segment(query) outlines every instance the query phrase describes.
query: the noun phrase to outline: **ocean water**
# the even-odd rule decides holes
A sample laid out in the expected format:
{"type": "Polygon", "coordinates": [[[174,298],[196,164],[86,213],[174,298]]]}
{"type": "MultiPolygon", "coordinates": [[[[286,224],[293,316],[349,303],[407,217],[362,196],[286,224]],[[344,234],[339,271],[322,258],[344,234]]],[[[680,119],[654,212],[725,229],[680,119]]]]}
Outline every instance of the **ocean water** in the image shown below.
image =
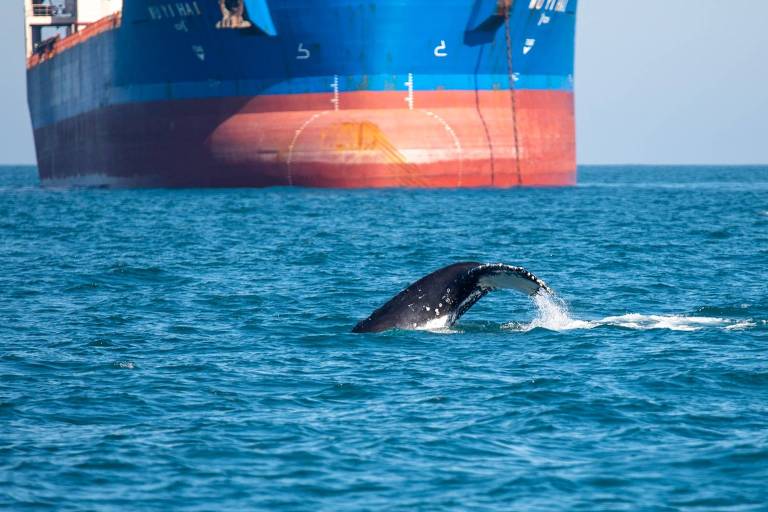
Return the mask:
{"type": "Polygon", "coordinates": [[[12,510],[429,510],[509,511],[514,510],[768,510],[768,168],[605,167],[580,169],[579,187],[566,189],[425,191],[41,189],[33,168],[0,168],[0,508],[12,510]],[[530,299],[511,292],[497,292],[482,300],[450,330],[351,334],[350,327],[412,281],[444,265],[463,259],[523,265],[556,289],[558,300],[530,299]]]}

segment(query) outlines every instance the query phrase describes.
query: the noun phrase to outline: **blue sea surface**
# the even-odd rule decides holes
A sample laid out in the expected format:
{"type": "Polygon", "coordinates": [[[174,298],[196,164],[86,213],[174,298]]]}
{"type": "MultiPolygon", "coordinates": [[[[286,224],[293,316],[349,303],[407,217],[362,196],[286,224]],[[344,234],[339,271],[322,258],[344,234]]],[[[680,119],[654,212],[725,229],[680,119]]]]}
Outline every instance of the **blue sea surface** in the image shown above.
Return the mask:
{"type": "Polygon", "coordinates": [[[294,510],[298,511],[723,510],[768,510],[768,167],[585,167],[575,188],[504,190],[397,190],[351,191],[298,189],[174,190],[49,189],[39,186],[34,168],[0,168],[0,508],[11,510],[294,510]],[[569,306],[534,301],[513,292],[496,292],[483,299],[450,330],[351,334],[350,327],[410,283],[441,266],[464,259],[522,265],[547,282],[569,306]]]}

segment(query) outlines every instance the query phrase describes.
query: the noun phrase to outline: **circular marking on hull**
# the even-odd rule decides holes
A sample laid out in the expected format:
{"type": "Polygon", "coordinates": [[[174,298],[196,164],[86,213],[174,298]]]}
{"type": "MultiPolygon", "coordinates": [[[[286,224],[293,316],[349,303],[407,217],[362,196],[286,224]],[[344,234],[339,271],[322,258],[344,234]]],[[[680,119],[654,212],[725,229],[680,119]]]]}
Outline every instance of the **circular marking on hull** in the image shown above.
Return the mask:
{"type": "Polygon", "coordinates": [[[300,127],[296,130],[288,149],[286,160],[288,175],[288,183],[291,187],[293,185],[292,178],[291,166],[293,158],[293,152],[298,139],[306,128],[314,121],[328,113],[328,111],[323,111],[314,114],[304,121],[300,127]]]}
{"type": "Polygon", "coordinates": [[[439,115],[431,111],[422,111],[427,115],[437,120],[441,124],[451,137],[459,157],[459,170],[458,174],[457,187],[461,186],[463,171],[463,149],[459,139],[452,127],[439,115]]]}

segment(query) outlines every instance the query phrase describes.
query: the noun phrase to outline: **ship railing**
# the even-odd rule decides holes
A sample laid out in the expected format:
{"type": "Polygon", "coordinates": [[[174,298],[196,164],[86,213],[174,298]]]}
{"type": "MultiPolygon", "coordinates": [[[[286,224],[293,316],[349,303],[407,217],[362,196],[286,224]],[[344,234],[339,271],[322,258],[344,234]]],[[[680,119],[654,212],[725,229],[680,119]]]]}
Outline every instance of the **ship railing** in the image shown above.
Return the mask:
{"type": "Polygon", "coordinates": [[[76,46],[88,39],[104,32],[118,28],[121,24],[121,13],[116,13],[91,24],[79,31],[60,39],[58,35],[42,42],[36,47],[33,55],[29,58],[27,63],[28,67],[33,67],[37,65],[41,62],[71,48],[76,46]]]}
{"type": "Polygon", "coordinates": [[[33,16],[48,16],[52,17],[58,9],[54,6],[50,5],[33,5],[33,16]]]}
{"type": "Polygon", "coordinates": [[[32,6],[32,15],[36,17],[51,17],[66,18],[73,17],[74,13],[69,10],[64,6],[51,4],[35,3],[32,6]]]}

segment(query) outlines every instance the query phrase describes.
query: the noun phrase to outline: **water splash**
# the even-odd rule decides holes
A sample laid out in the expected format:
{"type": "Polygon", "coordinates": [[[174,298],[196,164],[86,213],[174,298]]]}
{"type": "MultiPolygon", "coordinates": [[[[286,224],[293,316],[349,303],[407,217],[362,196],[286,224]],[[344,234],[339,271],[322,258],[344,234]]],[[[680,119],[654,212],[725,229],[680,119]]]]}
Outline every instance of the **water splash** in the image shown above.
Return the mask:
{"type": "Polygon", "coordinates": [[[591,322],[574,319],[571,315],[568,305],[564,300],[553,294],[544,292],[536,294],[531,298],[536,308],[536,316],[529,324],[522,326],[524,331],[532,330],[537,328],[541,328],[554,331],[561,331],[579,329],[587,329],[592,328],[591,322]]]}
{"type": "Polygon", "coordinates": [[[513,323],[503,324],[503,328],[527,332],[539,328],[558,332],[583,329],[593,329],[599,327],[616,327],[635,330],[644,330],[661,329],[675,331],[697,331],[707,328],[718,328],[732,331],[749,329],[758,326],[753,319],[731,319],[716,317],[677,315],[646,315],[638,313],[633,313],[617,316],[609,316],[599,320],[582,320],[573,318],[568,305],[564,300],[554,294],[544,293],[538,293],[532,297],[532,301],[536,308],[536,315],[530,323],[526,324],[513,323]]]}

